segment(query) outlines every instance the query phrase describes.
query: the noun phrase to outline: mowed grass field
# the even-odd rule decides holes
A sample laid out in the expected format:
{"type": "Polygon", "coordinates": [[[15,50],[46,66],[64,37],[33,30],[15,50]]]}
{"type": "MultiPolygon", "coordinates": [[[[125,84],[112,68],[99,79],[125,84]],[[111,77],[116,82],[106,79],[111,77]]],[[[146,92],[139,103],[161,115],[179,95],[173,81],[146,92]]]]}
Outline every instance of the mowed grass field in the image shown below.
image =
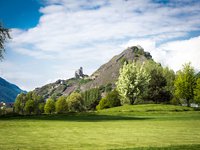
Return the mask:
{"type": "Polygon", "coordinates": [[[147,105],[124,106],[103,110],[98,112],[82,113],[76,114],[54,115],[30,116],[15,116],[0,117],[0,150],[31,150],[29,149],[37,150],[41,149],[50,150],[77,149],[95,150],[102,149],[114,149],[129,150],[134,149],[138,150],[169,149],[183,149],[187,150],[194,149],[200,149],[200,112],[186,107],[165,105],[158,105],[151,104],[147,105]]]}

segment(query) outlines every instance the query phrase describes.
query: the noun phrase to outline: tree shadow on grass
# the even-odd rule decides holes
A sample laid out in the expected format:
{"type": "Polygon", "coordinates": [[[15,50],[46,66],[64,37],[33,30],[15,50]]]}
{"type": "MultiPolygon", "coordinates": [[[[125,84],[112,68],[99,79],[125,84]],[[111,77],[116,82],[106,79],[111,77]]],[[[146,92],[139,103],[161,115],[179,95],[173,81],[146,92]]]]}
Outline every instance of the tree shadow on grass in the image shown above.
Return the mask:
{"type": "Polygon", "coordinates": [[[135,120],[145,120],[152,119],[154,118],[146,117],[129,116],[111,115],[104,115],[92,113],[70,113],[68,114],[61,114],[43,115],[16,115],[2,116],[1,115],[0,120],[44,120],[61,121],[66,121],[83,122],[93,122],[110,121],[125,121],[130,120],[128,121],[135,120]]]}
{"type": "Polygon", "coordinates": [[[199,150],[200,148],[200,144],[190,144],[186,145],[172,145],[164,147],[143,147],[129,148],[125,148],[113,149],[109,149],[112,150],[199,150]]]}

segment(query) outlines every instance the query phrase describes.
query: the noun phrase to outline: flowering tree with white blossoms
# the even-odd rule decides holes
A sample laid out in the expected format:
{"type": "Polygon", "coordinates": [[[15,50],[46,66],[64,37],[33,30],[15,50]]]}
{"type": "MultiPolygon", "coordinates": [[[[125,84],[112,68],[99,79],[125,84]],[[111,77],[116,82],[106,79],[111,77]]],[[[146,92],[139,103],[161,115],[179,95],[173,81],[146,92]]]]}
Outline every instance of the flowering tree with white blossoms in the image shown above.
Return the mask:
{"type": "Polygon", "coordinates": [[[119,74],[120,74],[117,83],[116,81],[117,91],[118,91],[120,96],[121,96],[121,103],[122,105],[127,103],[132,104],[133,104],[136,99],[140,97],[147,88],[150,80],[150,76],[146,71],[144,67],[144,62],[141,66],[141,64],[133,63],[124,63],[123,67],[120,69],[119,74]]]}

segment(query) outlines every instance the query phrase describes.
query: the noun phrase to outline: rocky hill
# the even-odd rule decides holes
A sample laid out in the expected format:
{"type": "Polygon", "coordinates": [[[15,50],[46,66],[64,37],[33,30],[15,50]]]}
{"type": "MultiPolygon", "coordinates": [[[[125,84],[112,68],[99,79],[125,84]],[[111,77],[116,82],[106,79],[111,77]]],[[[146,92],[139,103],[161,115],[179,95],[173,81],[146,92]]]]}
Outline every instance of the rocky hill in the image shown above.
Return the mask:
{"type": "Polygon", "coordinates": [[[121,68],[125,61],[130,62],[136,61],[140,61],[142,62],[148,59],[152,59],[152,57],[149,52],[145,52],[143,48],[140,46],[134,46],[126,49],[120,54],[113,57],[110,61],[103,65],[96,71],[92,74],[90,78],[93,79],[92,81],[87,83],[81,87],[81,90],[85,90],[89,88],[100,87],[98,86],[105,85],[111,83],[115,83],[119,75],[119,69],[121,68]]]}
{"type": "Polygon", "coordinates": [[[62,95],[68,95],[72,92],[76,90],[79,90],[82,85],[87,83],[88,82],[92,80],[90,79],[73,78],[65,80],[58,80],[55,82],[54,83],[50,83],[39,88],[36,88],[34,91],[35,93],[44,97],[45,99],[51,97],[58,97],[62,95]]]}
{"type": "Polygon", "coordinates": [[[142,62],[146,60],[150,60],[153,58],[152,57],[149,52],[145,52],[143,48],[140,46],[134,46],[126,49],[120,54],[113,57],[110,61],[103,65],[90,76],[86,76],[85,78],[73,78],[66,80],[59,80],[53,83],[48,84],[40,88],[36,88],[34,91],[38,94],[43,96],[46,98],[53,96],[57,97],[63,95],[68,95],[72,92],[76,90],[79,91],[84,91],[92,88],[109,85],[110,83],[113,87],[119,75],[119,69],[121,68],[125,61],[130,62],[136,61],[140,61],[142,62]]]}
{"type": "Polygon", "coordinates": [[[20,94],[22,92],[26,92],[22,90],[17,86],[11,83],[10,83],[4,79],[0,77],[0,102],[2,101],[7,103],[7,102],[11,103],[15,101],[15,99],[19,93],[20,94]]]}

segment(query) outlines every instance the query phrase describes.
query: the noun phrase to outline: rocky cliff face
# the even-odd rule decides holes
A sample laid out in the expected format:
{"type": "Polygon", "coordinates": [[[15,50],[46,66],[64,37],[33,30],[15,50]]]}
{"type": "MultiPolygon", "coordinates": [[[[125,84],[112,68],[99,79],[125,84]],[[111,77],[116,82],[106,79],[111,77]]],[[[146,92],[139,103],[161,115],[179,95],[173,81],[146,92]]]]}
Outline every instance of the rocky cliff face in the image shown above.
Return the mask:
{"type": "Polygon", "coordinates": [[[134,46],[126,49],[120,54],[113,57],[110,61],[103,65],[96,71],[92,74],[90,78],[93,79],[92,81],[87,83],[80,88],[83,90],[85,90],[91,88],[98,87],[102,85],[105,85],[110,83],[114,84],[116,81],[119,75],[119,69],[121,68],[125,61],[130,62],[136,61],[140,61],[142,62],[146,60],[152,59],[152,57],[150,54],[150,53],[144,51],[144,49],[140,46],[134,46]]]}
{"type": "Polygon", "coordinates": [[[80,91],[84,91],[92,88],[99,87],[102,85],[110,84],[110,83],[114,86],[115,83],[119,75],[119,69],[121,68],[125,61],[130,62],[136,61],[140,61],[142,62],[146,60],[151,60],[152,58],[153,57],[149,53],[144,51],[144,49],[140,46],[134,46],[126,49],[120,54],[113,57],[110,61],[103,65],[90,76],[86,78],[81,79],[73,78],[66,80],[59,80],[54,83],[51,83],[44,86],[40,88],[35,89],[34,91],[38,94],[43,96],[47,98],[51,96],[56,96],[67,95],[76,90],[80,91]]]}

